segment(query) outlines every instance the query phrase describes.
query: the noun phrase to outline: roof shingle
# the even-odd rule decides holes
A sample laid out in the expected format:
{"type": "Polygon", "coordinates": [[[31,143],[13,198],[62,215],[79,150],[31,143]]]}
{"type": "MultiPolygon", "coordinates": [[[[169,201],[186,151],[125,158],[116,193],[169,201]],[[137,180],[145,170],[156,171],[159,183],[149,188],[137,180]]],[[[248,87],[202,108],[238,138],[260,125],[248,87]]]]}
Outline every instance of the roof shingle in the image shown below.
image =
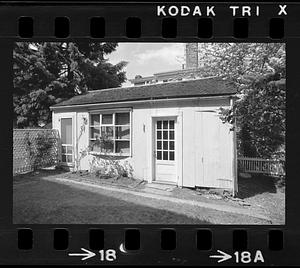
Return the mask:
{"type": "Polygon", "coordinates": [[[210,78],[206,78],[194,80],[190,80],[175,82],[155,84],[122,88],[123,87],[91,91],[85,94],[76,96],[70,99],[57,104],[52,107],[55,107],[77,105],[87,104],[104,103],[127,101],[129,101],[175,98],[196,97],[206,96],[229,95],[235,94],[236,90],[233,84],[219,77],[212,77],[210,78]]]}

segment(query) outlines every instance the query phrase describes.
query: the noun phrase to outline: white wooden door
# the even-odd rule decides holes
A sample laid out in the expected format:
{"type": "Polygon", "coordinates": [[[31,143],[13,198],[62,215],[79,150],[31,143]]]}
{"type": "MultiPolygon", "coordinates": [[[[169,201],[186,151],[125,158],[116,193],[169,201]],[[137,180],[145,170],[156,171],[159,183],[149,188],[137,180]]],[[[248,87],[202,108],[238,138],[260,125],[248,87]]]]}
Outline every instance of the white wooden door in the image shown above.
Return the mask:
{"type": "Polygon", "coordinates": [[[155,119],[154,138],[154,150],[155,176],[155,180],[159,182],[173,183],[175,184],[177,183],[176,160],[177,162],[176,155],[176,122],[176,118],[161,118],[156,120],[155,119]]]}

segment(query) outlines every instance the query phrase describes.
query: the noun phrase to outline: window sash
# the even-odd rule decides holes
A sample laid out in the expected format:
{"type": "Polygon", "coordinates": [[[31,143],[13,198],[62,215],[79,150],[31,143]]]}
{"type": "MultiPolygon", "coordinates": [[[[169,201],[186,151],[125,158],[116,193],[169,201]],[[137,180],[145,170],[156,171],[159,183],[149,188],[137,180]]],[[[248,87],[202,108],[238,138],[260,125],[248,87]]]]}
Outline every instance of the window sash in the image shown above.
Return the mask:
{"type": "MultiPolygon", "coordinates": [[[[101,137],[103,132],[103,128],[112,127],[112,138],[110,139],[113,143],[113,151],[111,152],[106,152],[109,155],[109,154],[116,155],[131,155],[131,133],[132,129],[131,124],[131,113],[130,111],[124,112],[126,111],[117,111],[115,112],[107,112],[91,113],[90,116],[90,121],[92,116],[99,115],[100,119],[100,124],[98,125],[90,125],[89,128],[89,144],[91,145],[92,141],[93,141],[97,140],[92,135],[94,129],[95,129],[99,130],[99,134],[95,136],[101,137]],[[125,113],[129,115],[129,123],[127,124],[120,124],[116,125],[116,114],[123,114],[125,113]],[[106,114],[112,114],[112,124],[103,124],[102,117],[102,116],[106,114]],[[124,134],[124,136],[128,136],[128,138],[120,138],[120,134],[117,138],[117,128],[121,128],[121,132],[127,127],[129,131],[129,133],[128,134],[124,134]],[[129,152],[117,152],[117,149],[122,149],[121,143],[129,143],[129,148],[127,147],[123,148],[129,152]]],[[[94,151],[96,153],[104,154],[105,152],[94,151]]]]}
{"type": "Polygon", "coordinates": [[[61,147],[62,152],[61,150],[62,159],[61,157],[62,163],[68,164],[73,162],[73,145],[71,144],[62,144],[61,147]],[[69,162],[68,160],[68,156],[70,156],[71,160],[69,162]],[[69,147],[71,148],[68,148],[69,147]],[[68,150],[69,149],[71,150],[68,150]]]}
{"type": "Polygon", "coordinates": [[[167,120],[160,120],[156,121],[155,128],[155,148],[157,157],[156,157],[158,161],[174,161],[176,160],[175,151],[176,147],[175,140],[175,120],[171,119],[167,120]]]}

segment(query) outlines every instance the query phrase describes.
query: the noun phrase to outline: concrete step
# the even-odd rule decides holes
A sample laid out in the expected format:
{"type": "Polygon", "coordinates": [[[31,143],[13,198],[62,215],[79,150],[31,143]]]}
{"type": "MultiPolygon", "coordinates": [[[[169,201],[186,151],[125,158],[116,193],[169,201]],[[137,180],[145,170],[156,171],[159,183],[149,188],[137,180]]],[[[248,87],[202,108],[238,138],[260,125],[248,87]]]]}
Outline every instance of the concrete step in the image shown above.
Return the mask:
{"type": "Polygon", "coordinates": [[[142,192],[154,194],[169,196],[173,194],[169,191],[161,190],[162,189],[157,189],[149,187],[145,187],[145,188],[141,190],[142,192]]]}
{"type": "Polygon", "coordinates": [[[170,192],[175,188],[178,186],[168,184],[156,183],[149,183],[144,186],[147,188],[156,189],[158,190],[170,192]]]}

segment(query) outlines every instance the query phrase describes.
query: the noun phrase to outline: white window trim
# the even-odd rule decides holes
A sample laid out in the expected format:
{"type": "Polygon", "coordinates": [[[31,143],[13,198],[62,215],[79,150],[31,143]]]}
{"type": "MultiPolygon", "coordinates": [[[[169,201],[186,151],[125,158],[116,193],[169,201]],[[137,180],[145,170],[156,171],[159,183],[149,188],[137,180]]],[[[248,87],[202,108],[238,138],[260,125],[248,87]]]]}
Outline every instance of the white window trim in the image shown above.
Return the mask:
{"type": "Polygon", "coordinates": [[[115,151],[115,147],[116,145],[115,141],[129,141],[129,153],[117,153],[115,152],[111,153],[107,153],[92,151],[89,152],[89,154],[94,155],[105,156],[103,155],[110,156],[131,157],[132,157],[132,109],[105,109],[103,110],[98,110],[90,111],[89,114],[89,146],[92,140],[91,135],[91,128],[94,127],[99,127],[100,131],[100,136],[101,134],[101,127],[108,126],[109,128],[109,126],[113,127],[113,137],[115,137],[115,127],[120,127],[124,126],[128,127],[129,126],[130,133],[129,135],[129,139],[117,139],[113,138],[114,142],[114,146],[113,150],[115,151]],[[91,125],[91,116],[97,114],[97,115],[104,114],[113,114],[112,123],[113,124],[108,124],[102,125],[102,116],[100,116],[100,121],[98,126],[96,125],[91,125]],[[118,113],[129,113],[129,125],[115,125],[115,115],[118,113]]]}

